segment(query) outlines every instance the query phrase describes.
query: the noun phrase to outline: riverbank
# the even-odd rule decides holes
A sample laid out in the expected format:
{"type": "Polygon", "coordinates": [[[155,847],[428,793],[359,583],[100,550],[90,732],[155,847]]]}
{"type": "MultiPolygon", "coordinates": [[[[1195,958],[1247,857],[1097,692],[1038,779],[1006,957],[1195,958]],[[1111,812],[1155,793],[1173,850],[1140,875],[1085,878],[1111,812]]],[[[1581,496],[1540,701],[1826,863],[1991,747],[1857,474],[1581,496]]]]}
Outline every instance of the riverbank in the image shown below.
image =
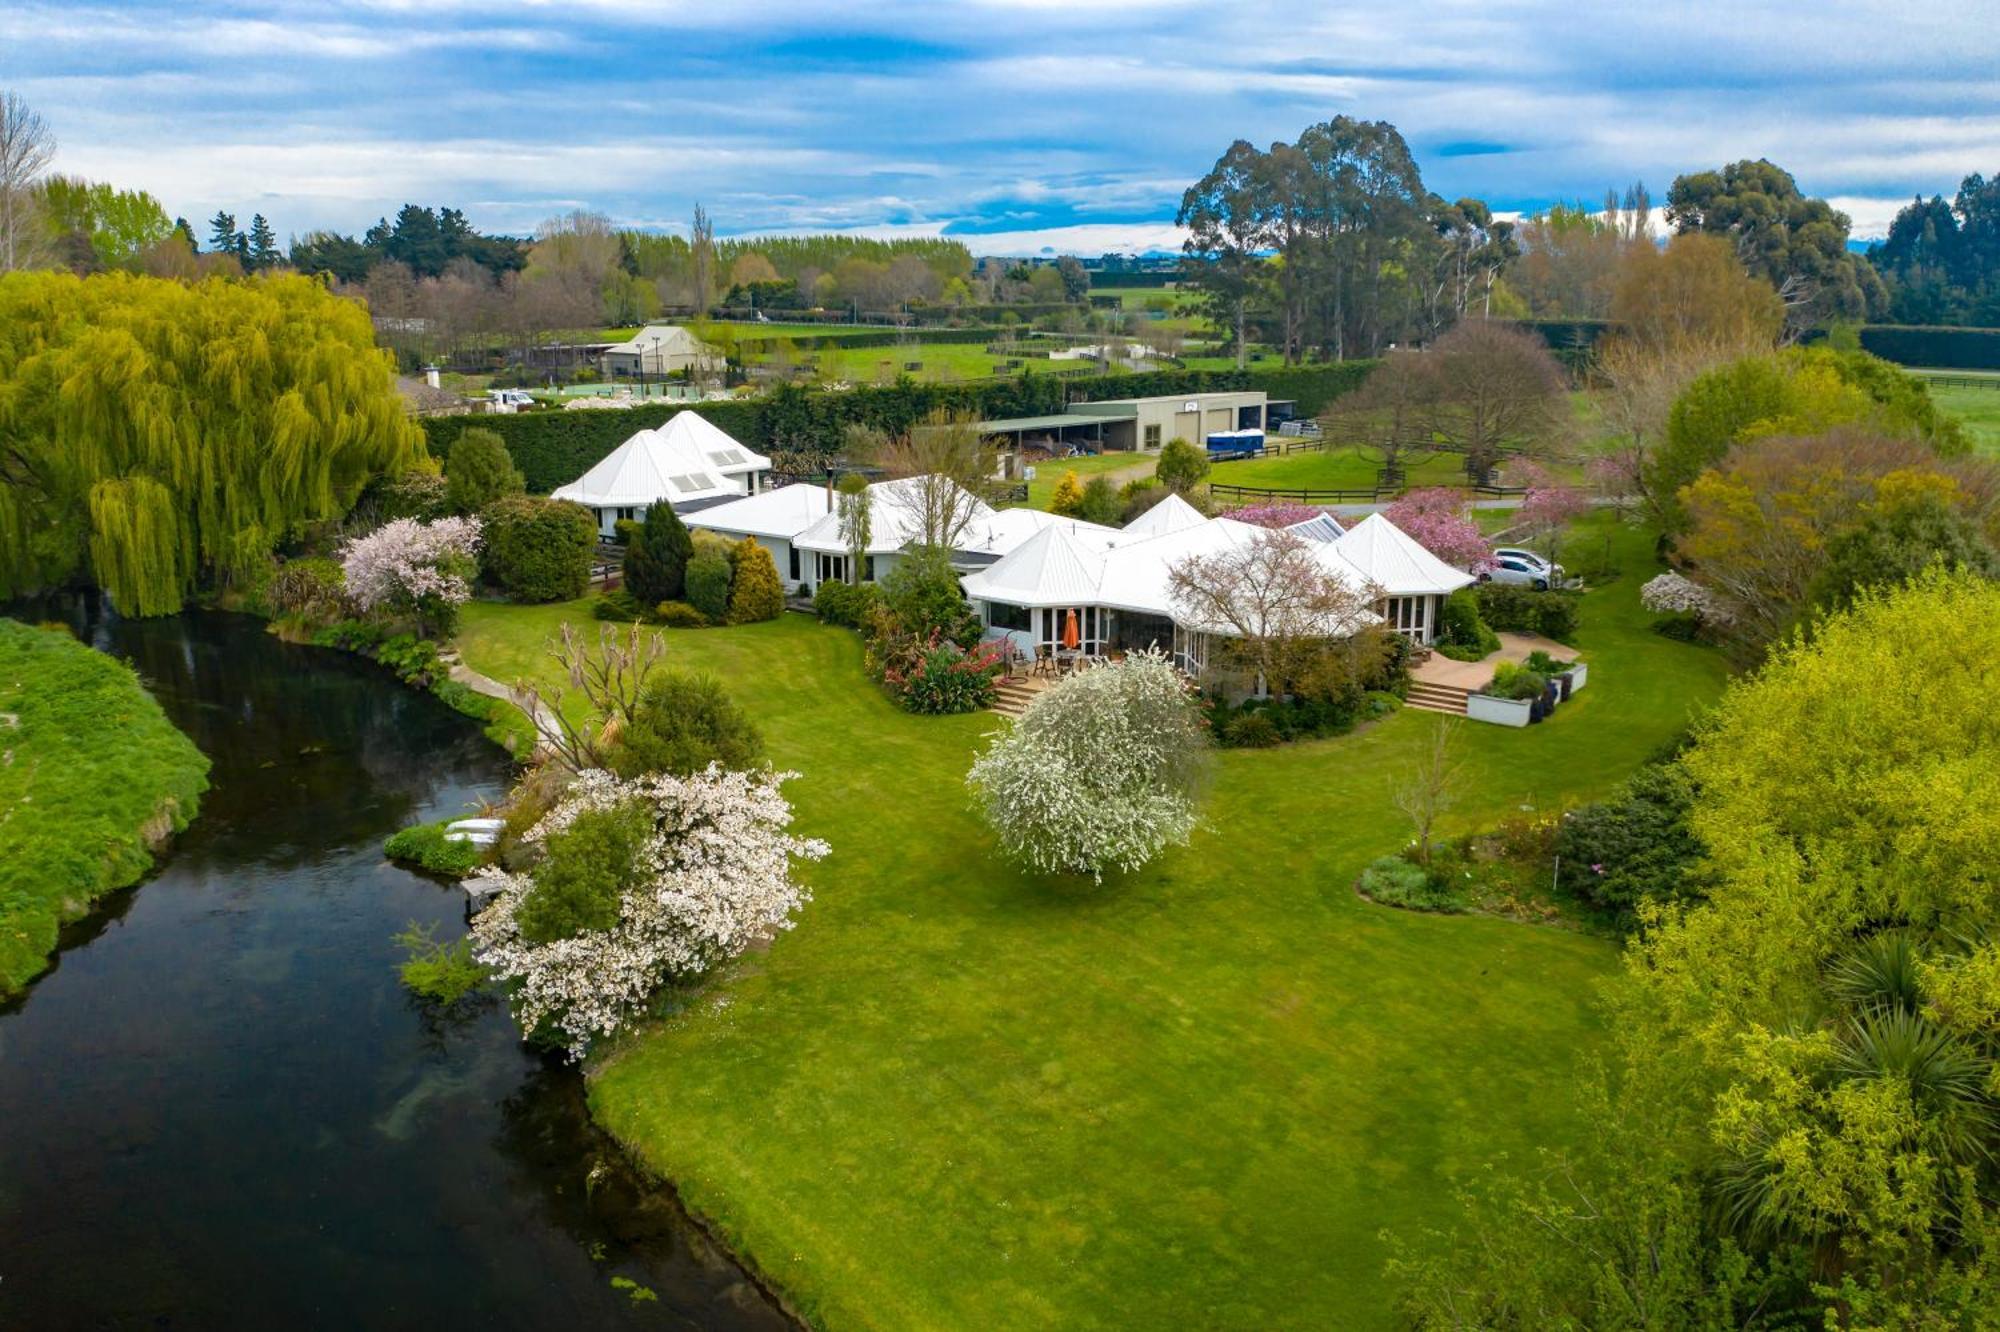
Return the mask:
{"type": "Polygon", "coordinates": [[[102,896],[136,881],[151,868],[155,854],[193,818],[208,781],[209,761],[168,719],[128,665],[90,649],[66,633],[0,618],[0,997],[15,992],[48,966],[62,924],[81,916],[102,896]]]}

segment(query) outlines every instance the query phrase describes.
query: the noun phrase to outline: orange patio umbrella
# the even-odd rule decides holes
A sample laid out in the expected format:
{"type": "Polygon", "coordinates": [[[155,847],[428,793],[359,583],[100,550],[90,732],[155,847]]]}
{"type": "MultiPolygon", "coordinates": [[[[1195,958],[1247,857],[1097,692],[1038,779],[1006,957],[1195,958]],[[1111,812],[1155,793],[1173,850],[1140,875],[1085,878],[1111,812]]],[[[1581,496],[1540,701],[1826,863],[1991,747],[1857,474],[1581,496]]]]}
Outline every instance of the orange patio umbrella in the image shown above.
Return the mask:
{"type": "Polygon", "coordinates": [[[1076,650],[1080,644],[1080,632],[1077,611],[1072,607],[1066,613],[1060,645],[1067,650],[1076,650]]]}

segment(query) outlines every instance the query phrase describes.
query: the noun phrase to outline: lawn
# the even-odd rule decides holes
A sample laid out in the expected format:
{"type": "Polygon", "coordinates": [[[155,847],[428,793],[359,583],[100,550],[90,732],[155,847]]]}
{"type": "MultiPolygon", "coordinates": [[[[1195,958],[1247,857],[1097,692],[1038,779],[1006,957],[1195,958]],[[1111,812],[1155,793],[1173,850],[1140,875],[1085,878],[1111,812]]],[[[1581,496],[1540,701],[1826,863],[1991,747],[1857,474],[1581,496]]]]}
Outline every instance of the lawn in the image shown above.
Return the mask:
{"type": "MultiPolygon", "coordinates": [[[[1331,446],[1324,450],[1225,462],[1213,466],[1208,479],[1213,483],[1272,488],[1330,489],[1366,489],[1374,486],[1382,463],[1377,452],[1348,446],[1331,446]]],[[[1407,466],[1408,481],[1411,486],[1462,484],[1465,478],[1462,460],[1454,455],[1433,455],[1407,466]]]]}
{"type": "Polygon", "coordinates": [[[207,784],[208,760],[168,719],[128,665],[86,646],[61,629],[40,629],[0,617],[0,997],[17,989],[42,970],[56,945],[60,923],[81,916],[98,897],[137,880],[151,866],[153,847],[188,823],[207,784]]]}
{"type": "MultiPolygon", "coordinates": [[[[791,782],[800,831],[828,839],[834,854],[806,872],[815,894],[796,930],[594,1073],[592,1107],[820,1327],[1383,1327],[1393,1320],[1380,1233],[1449,1222],[1452,1183],[1503,1153],[1518,1158],[1585,1133],[1568,1096],[1579,1058],[1602,1040],[1590,996],[1615,956],[1600,938],[1486,918],[1413,916],[1361,903],[1349,887],[1363,864],[1407,839],[1390,794],[1436,721],[1411,711],[1337,741],[1221,755],[1204,833],[1145,872],[1095,885],[1026,878],[998,860],[963,796],[962,775],[994,717],[918,718],[899,713],[863,680],[854,636],[793,614],[768,625],[669,634],[670,661],[718,673],[754,713],[791,782]]],[[[1651,563],[1646,533],[1619,531],[1625,577],[1587,600],[1577,642],[1594,665],[1590,688],[1549,724],[1524,731],[1464,724],[1468,779],[1451,823],[1459,830],[1605,792],[1720,689],[1724,668],[1712,653],[1653,635],[1635,597],[1651,563]]],[[[540,646],[565,616],[589,623],[582,603],[547,608],[467,607],[460,641],[468,662],[503,679],[541,668],[540,646]]]]}
{"type": "Polygon", "coordinates": [[[1094,475],[1112,474],[1116,486],[1136,477],[1150,478],[1157,463],[1157,455],[1118,451],[1080,457],[1048,460],[1035,464],[1036,476],[1030,481],[1028,506],[1046,510],[1052,501],[1054,492],[1066,472],[1074,471],[1081,482],[1087,484],[1094,475]]]}
{"type": "Polygon", "coordinates": [[[1964,424],[1976,451],[1989,456],[2000,456],[2000,377],[1995,377],[1993,387],[1943,386],[1931,385],[1931,396],[1941,409],[1958,417],[1964,424]]]}

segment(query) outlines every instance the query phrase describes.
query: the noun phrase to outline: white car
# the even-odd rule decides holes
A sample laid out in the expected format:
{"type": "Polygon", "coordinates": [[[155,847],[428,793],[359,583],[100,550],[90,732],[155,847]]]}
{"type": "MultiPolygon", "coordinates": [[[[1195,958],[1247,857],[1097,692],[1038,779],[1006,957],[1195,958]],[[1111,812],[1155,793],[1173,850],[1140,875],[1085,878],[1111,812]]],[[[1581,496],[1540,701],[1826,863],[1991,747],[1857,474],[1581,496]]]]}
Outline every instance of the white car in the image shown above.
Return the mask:
{"type": "Polygon", "coordinates": [[[1479,574],[1480,581],[1501,584],[1527,586],[1542,590],[1558,585],[1561,577],[1561,566],[1553,566],[1528,552],[1501,549],[1494,552],[1491,565],[1479,574]]]}

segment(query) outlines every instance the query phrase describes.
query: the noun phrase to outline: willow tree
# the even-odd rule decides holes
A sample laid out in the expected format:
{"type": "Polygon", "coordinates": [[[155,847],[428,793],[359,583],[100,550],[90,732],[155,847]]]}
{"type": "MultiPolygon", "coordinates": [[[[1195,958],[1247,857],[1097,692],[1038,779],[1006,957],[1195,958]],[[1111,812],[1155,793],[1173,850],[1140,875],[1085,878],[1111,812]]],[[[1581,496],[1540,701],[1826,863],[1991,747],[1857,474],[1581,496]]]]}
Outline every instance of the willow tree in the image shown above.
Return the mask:
{"type": "Polygon", "coordinates": [[[255,573],[276,546],[312,523],[342,518],[373,477],[429,467],[420,432],[401,409],[388,360],[375,346],[366,310],[299,276],[186,284],[122,274],[11,273],[0,277],[0,598],[80,577],[92,578],[127,614],[173,614],[194,587],[207,580],[227,583],[255,573]]]}

